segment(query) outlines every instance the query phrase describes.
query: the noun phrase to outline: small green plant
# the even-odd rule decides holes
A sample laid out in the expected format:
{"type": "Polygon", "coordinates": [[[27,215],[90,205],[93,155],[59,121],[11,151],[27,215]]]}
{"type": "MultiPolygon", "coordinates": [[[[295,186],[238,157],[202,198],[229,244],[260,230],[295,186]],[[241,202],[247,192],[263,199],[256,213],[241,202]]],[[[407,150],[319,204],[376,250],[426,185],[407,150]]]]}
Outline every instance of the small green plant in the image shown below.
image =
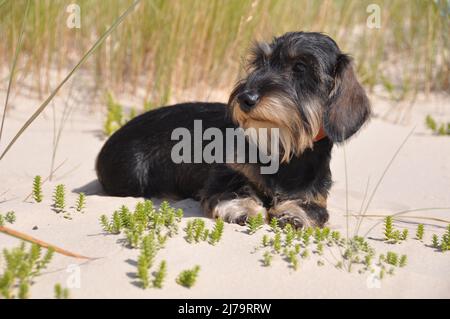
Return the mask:
{"type": "Polygon", "coordinates": [[[373,258],[374,256],[369,254],[365,256],[364,257],[364,263],[366,267],[370,267],[372,263],[373,258]]]}
{"type": "Polygon", "coordinates": [[[40,202],[43,200],[42,185],[42,181],[41,176],[37,175],[38,176],[35,176],[33,180],[33,184],[32,195],[34,200],[39,203],[40,202]]]}
{"type": "Polygon", "coordinates": [[[113,213],[112,220],[110,227],[110,232],[114,234],[119,234],[121,231],[123,225],[121,217],[119,212],[117,211],[116,211],[113,213]]]}
{"type": "Polygon", "coordinates": [[[407,257],[406,255],[402,255],[400,258],[399,262],[399,266],[401,267],[405,267],[407,263],[407,257]]]}
{"type": "Polygon", "coordinates": [[[106,119],[104,125],[104,131],[107,136],[110,136],[124,124],[123,106],[115,101],[111,93],[107,92],[107,112],[106,119]]]}
{"type": "Polygon", "coordinates": [[[324,227],[322,230],[322,239],[324,240],[329,239],[329,238],[331,235],[331,231],[329,227],[324,227]]]}
{"type": "Polygon", "coordinates": [[[384,232],[385,240],[387,241],[391,239],[392,239],[393,233],[393,221],[392,216],[386,216],[384,222],[384,232]]]}
{"type": "Polygon", "coordinates": [[[247,225],[249,234],[253,234],[258,230],[264,225],[264,218],[262,214],[260,213],[255,216],[249,216],[247,221],[247,225]]]}
{"type": "Polygon", "coordinates": [[[16,216],[14,211],[10,211],[6,213],[5,218],[6,222],[11,223],[9,224],[13,224],[16,220],[16,216]]]}
{"type": "Polygon", "coordinates": [[[437,235],[435,234],[433,234],[432,239],[432,244],[433,248],[438,248],[439,246],[439,239],[437,235]]]}
{"type": "MultiPolygon", "coordinates": [[[[149,272],[154,262],[157,252],[164,247],[168,239],[176,234],[178,230],[178,225],[181,221],[183,214],[182,210],[171,207],[167,201],[163,201],[158,209],[153,206],[153,202],[149,200],[145,200],[136,204],[134,211],[125,206],[121,206],[120,209],[115,211],[110,219],[105,215],[100,216],[100,223],[104,231],[114,234],[124,233],[129,247],[132,248],[140,248],[140,254],[137,261],[137,276],[142,288],[146,289],[151,286],[158,288],[162,287],[162,284],[166,275],[166,262],[161,263],[158,270],[154,274],[153,280],[150,280],[149,272]]],[[[195,234],[196,238],[202,238],[204,241],[210,233],[203,231],[195,234]]]]}
{"type": "Polygon", "coordinates": [[[158,271],[155,273],[153,282],[153,286],[157,288],[162,288],[162,285],[165,278],[167,274],[167,268],[166,261],[162,261],[160,264],[158,271]]]}
{"type": "Polygon", "coordinates": [[[352,237],[354,238],[349,239],[346,243],[346,248],[343,255],[344,258],[347,262],[347,269],[350,273],[353,264],[361,264],[366,265],[368,261],[370,261],[375,255],[375,251],[363,237],[357,236],[352,237]]]}
{"type": "Polygon", "coordinates": [[[399,260],[397,253],[396,253],[389,251],[386,255],[386,262],[391,265],[394,266],[398,266],[399,260]]]}
{"type": "Polygon", "coordinates": [[[66,288],[62,288],[61,284],[57,283],[59,284],[55,284],[54,289],[55,300],[56,299],[69,299],[69,290],[66,288]]]}
{"type": "Polygon", "coordinates": [[[155,239],[155,235],[152,231],[151,233],[147,235],[142,239],[141,250],[141,255],[146,260],[148,267],[152,267],[154,259],[156,256],[157,252],[159,248],[159,242],[156,237],[155,239]]]}
{"type": "Polygon", "coordinates": [[[75,208],[77,212],[81,212],[85,209],[86,203],[86,197],[84,193],[82,192],[78,194],[78,198],[77,199],[75,208]]]}
{"type": "Polygon", "coordinates": [[[293,242],[294,239],[296,234],[294,229],[291,224],[286,224],[285,229],[284,227],[285,239],[285,245],[289,247],[292,246],[293,242]]]}
{"type": "Polygon", "coordinates": [[[332,239],[337,242],[341,239],[341,236],[339,231],[333,231],[331,234],[332,239]]]}
{"type": "Polygon", "coordinates": [[[428,128],[434,132],[437,130],[437,124],[433,117],[431,115],[427,115],[425,119],[425,123],[427,128],[428,128]]]}
{"type": "Polygon", "coordinates": [[[314,239],[316,243],[319,243],[325,239],[325,237],[321,229],[322,228],[316,227],[314,230],[314,239]]]}
{"type": "Polygon", "coordinates": [[[273,217],[270,222],[270,226],[273,232],[278,232],[280,229],[278,219],[273,217]]]}
{"type": "Polygon", "coordinates": [[[450,135],[450,122],[446,123],[439,123],[439,124],[430,116],[432,115],[427,115],[425,121],[426,127],[431,130],[434,134],[439,135],[450,135]]]}
{"type": "Polygon", "coordinates": [[[323,254],[324,248],[323,243],[319,242],[316,247],[317,251],[317,252],[321,257],[323,254]]]}
{"type": "Polygon", "coordinates": [[[148,288],[150,284],[149,277],[149,269],[151,268],[158,249],[156,242],[154,233],[152,233],[143,238],[141,246],[141,252],[138,258],[137,267],[138,268],[137,275],[141,282],[141,284],[144,289],[148,288]]]}
{"type": "Polygon", "coordinates": [[[416,234],[416,239],[418,240],[422,240],[424,235],[424,226],[423,224],[419,224],[417,227],[416,234]]]}
{"type": "Polygon", "coordinates": [[[307,249],[303,250],[303,251],[300,256],[301,256],[302,259],[305,259],[309,257],[309,251],[310,250],[307,249]]]}
{"type": "Polygon", "coordinates": [[[62,184],[60,184],[56,186],[53,197],[53,201],[54,201],[53,205],[55,210],[59,213],[64,212],[65,208],[65,186],[62,184]]]}
{"type": "Polygon", "coordinates": [[[185,229],[186,235],[186,240],[187,242],[192,243],[194,240],[194,234],[193,223],[192,221],[188,221],[185,229]]]}
{"type": "Polygon", "coordinates": [[[29,290],[36,276],[40,275],[41,271],[47,267],[53,256],[54,250],[50,248],[43,257],[42,254],[41,247],[36,244],[32,244],[28,252],[24,242],[18,247],[10,250],[6,249],[3,250],[3,256],[5,263],[5,268],[0,276],[0,294],[7,299],[19,297],[18,298],[24,299],[29,297],[29,290]]]}
{"type": "Polygon", "coordinates": [[[108,91],[106,100],[107,108],[107,112],[106,119],[104,125],[104,131],[105,135],[110,136],[121,127],[129,120],[133,119],[137,115],[136,111],[134,107],[131,108],[128,116],[124,116],[123,106],[115,100],[112,94],[108,91]]]}
{"type": "Polygon", "coordinates": [[[263,256],[263,265],[267,267],[270,266],[273,258],[272,254],[270,252],[266,251],[263,256]]]}
{"type": "Polygon", "coordinates": [[[266,233],[264,236],[263,234],[262,241],[262,246],[265,247],[269,246],[270,244],[270,240],[268,235],[266,233]]]}
{"type": "Polygon", "coordinates": [[[182,271],[178,276],[176,280],[176,282],[180,285],[185,287],[190,288],[194,285],[197,279],[199,271],[200,271],[200,266],[197,265],[192,269],[182,271]]]}
{"type": "Polygon", "coordinates": [[[224,222],[221,218],[217,218],[214,227],[210,234],[210,244],[214,245],[218,243],[222,237],[224,228],[224,222]]]}
{"type": "Polygon", "coordinates": [[[273,247],[275,251],[275,252],[280,253],[281,251],[282,244],[281,241],[281,236],[280,232],[277,232],[274,237],[273,242],[273,247]]]}
{"type": "Polygon", "coordinates": [[[409,231],[407,230],[409,229],[404,229],[402,232],[401,237],[400,235],[400,239],[404,241],[407,240],[409,231]]]}
{"type": "Polygon", "coordinates": [[[102,214],[100,217],[100,222],[103,230],[107,232],[110,232],[110,226],[108,218],[106,215],[102,214]]]}
{"type": "Polygon", "coordinates": [[[201,241],[203,237],[201,236],[204,234],[205,230],[205,221],[199,218],[197,219],[195,219],[193,223],[194,235],[194,241],[198,243],[199,242],[201,241]]]}
{"type": "Polygon", "coordinates": [[[438,248],[439,247],[441,252],[444,252],[450,250],[450,223],[447,227],[446,231],[443,235],[441,239],[441,243],[439,245],[438,240],[436,235],[436,240],[433,238],[433,245],[435,244],[435,240],[437,243],[438,248]]]}
{"type": "Polygon", "coordinates": [[[384,240],[391,243],[397,243],[401,241],[405,241],[408,237],[408,233],[409,233],[408,229],[403,229],[403,231],[397,230],[393,225],[393,217],[391,216],[386,216],[384,220],[384,240]]]}
{"type": "Polygon", "coordinates": [[[446,241],[442,240],[441,244],[440,245],[440,250],[443,252],[448,251],[450,246],[448,244],[446,241]]]}
{"type": "Polygon", "coordinates": [[[308,227],[302,234],[302,238],[304,246],[307,247],[310,243],[310,239],[314,232],[314,229],[312,227],[308,227]]]}
{"type": "Polygon", "coordinates": [[[154,209],[152,201],[147,200],[137,203],[133,212],[124,205],[118,210],[113,213],[110,221],[104,214],[100,218],[100,222],[104,231],[114,234],[118,234],[124,232],[127,240],[130,247],[135,248],[139,247],[143,237],[148,233],[153,232],[157,234],[157,239],[162,246],[168,238],[174,236],[178,231],[178,227],[184,212],[180,209],[176,210],[165,201],[161,203],[159,209],[154,209]]]}
{"type": "Polygon", "coordinates": [[[298,260],[296,252],[293,250],[292,250],[288,252],[287,256],[291,265],[294,270],[297,270],[298,268],[298,260]]]}
{"type": "Polygon", "coordinates": [[[203,219],[197,218],[192,221],[188,221],[188,222],[185,229],[186,233],[186,239],[189,243],[193,243],[193,242],[197,243],[203,240],[206,240],[207,236],[205,236],[205,222],[203,219]]]}
{"type": "Polygon", "coordinates": [[[137,270],[137,275],[141,282],[142,288],[144,289],[148,288],[150,283],[149,278],[149,269],[150,267],[146,258],[142,255],[140,255],[138,259],[137,265],[138,271],[137,270]]]}
{"type": "Polygon", "coordinates": [[[205,229],[201,235],[201,239],[202,241],[206,241],[208,239],[209,235],[209,229],[205,229]]]}
{"type": "Polygon", "coordinates": [[[16,221],[16,216],[14,211],[10,211],[6,213],[4,217],[1,213],[0,216],[0,226],[4,226],[5,222],[12,224],[16,221]]]}

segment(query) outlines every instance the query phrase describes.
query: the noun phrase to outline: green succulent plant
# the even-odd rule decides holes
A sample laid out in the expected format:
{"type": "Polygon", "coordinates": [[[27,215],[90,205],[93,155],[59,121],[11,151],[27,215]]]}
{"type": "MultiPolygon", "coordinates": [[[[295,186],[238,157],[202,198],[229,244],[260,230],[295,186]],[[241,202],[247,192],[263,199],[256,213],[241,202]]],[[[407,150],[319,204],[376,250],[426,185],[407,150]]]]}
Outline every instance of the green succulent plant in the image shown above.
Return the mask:
{"type": "Polygon", "coordinates": [[[42,181],[41,176],[37,175],[39,176],[35,176],[33,180],[33,184],[32,195],[34,200],[39,203],[40,201],[41,203],[43,199],[42,186],[42,181]]]}
{"type": "Polygon", "coordinates": [[[30,286],[33,284],[35,277],[39,276],[43,270],[47,267],[53,256],[54,250],[50,247],[43,256],[41,247],[36,244],[32,244],[28,251],[25,243],[22,242],[19,247],[8,250],[9,249],[3,249],[3,257],[5,267],[2,274],[0,274],[0,295],[7,299],[14,298],[18,298],[22,299],[29,298],[30,294],[30,286]]]}
{"type": "Polygon", "coordinates": [[[200,270],[200,266],[197,265],[192,269],[185,270],[180,273],[177,278],[176,281],[178,284],[187,288],[191,288],[196,282],[200,270]]]}
{"type": "Polygon", "coordinates": [[[162,261],[157,272],[155,274],[153,282],[153,286],[157,288],[162,288],[163,282],[164,281],[167,274],[167,265],[166,261],[162,261]]]}
{"type": "Polygon", "coordinates": [[[53,197],[53,206],[56,211],[56,212],[61,213],[65,211],[66,202],[65,201],[65,186],[62,184],[60,184],[56,186],[53,197]]]}
{"type": "Polygon", "coordinates": [[[209,236],[210,238],[210,244],[214,245],[218,243],[222,237],[224,229],[224,222],[221,218],[217,218],[213,230],[211,231],[209,236]]]}
{"type": "Polygon", "coordinates": [[[424,226],[423,224],[419,224],[417,227],[416,234],[416,239],[421,240],[423,239],[424,233],[424,226]]]}
{"type": "Polygon", "coordinates": [[[81,212],[85,209],[86,205],[86,197],[84,193],[82,192],[78,194],[78,197],[75,206],[75,208],[77,212],[81,212]]]}
{"type": "Polygon", "coordinates": [[[264,225],[264,218],[262,214],[260,213],[255,216],[249,216],[247,221],[247,225],[249,234],[253,234],[258,230],[264,225]]]}

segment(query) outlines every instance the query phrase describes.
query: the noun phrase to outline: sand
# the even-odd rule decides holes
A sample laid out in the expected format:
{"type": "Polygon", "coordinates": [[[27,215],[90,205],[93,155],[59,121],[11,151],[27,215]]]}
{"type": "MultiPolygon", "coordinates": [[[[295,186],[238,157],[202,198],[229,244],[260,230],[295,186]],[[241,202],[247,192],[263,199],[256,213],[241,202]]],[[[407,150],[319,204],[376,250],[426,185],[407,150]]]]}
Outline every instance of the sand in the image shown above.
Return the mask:
{"type": "MultiPolygon", "coordinates": [[[[101,214],[109,215],[123,204],[133,207],[140,199],[108,197],[102,194],[94,170],[95,158],[104,141],[101,131],[104,115],[100,112],[89,112],[85,106],[75,108],[65,126],[56,158],[56,167],[63,162],[52,181],[44,184],[44,200],[40,203],[24,200],[30,192],[33,176],[38,175],[45,177],[49,174],[53,139],[53,115],[50,107],[37,119],[0,163],[0,214],[14,209],[18,220],[10,227],[77,253],[99,259],[88,261],[57,255],[31,288],[31,298],[52,298],[55,282],[70,287],[71,298],[395,298],[450,298],[450,252],[442,253],[430,247],[432,233],[443,234],[446,223],[411,218],[395,222],[396,227],[409,229],[410,239],[401,244],[391,245],[382,242],[382,224],[375,227],[368,237],[371,245],[380,253],[391,250],[408,256],[408,265],[374,284],[371,275],[337,269],[334,257],[327,251],[324,257],[313,256],[300,262],[299,271],[294,271],[282,257],[275,257],[271,267],[262,267],[261,258],[264,250],[257,248],[264,233],[270,234],[267,227],[253,235],[247,234],[245,227],[226,224],[223,239],[216,247],[206,243],[188,244],[183,237],[184,231],[168,241],[166,247],[157,254],[156,263],[165,258],[168,265],[168,275],[163,289],[142,289],[137,286],[135,276],[138,250],[129,249],[120,243],[122,236],[104,234],[98,221],[101,214]],[[72,213],[73,220],[65,219],[51,210],[53,188],[62,182],[67,188],[67,203],[73,205],[78,191],[88,193],[86,213],[72,213]],[[174,280],[181,270],[191,268],[197,264],[202,267],[196,285],[190,289],[179,286],[174,280]],[[425,237],[423,242],[413,239],[418,222],[425,222],[425,237]],[[317,260],[323,260],[325,264],[318,267],[317,260]]],[[[377,115],[357,136],[345,145],[348,171],[348,192],[346,192],[343,147],[336,147],[333,152],[332,167],[334,183],[328,203],[330,214],[329,227],[346,235],[346,199],[348,194],[348,210],[352,213],[359,211],[369,177],[369,195],[396,150],[414,126],[415,130],[383,179],[369,208],[368,214],[381,215],[417,208],[450,207],[450,137],[432,136],[423,125],[424,116],[430,112],[440,119],[450,120],[450,100],[445,97],[433,96],[416,101],[405,125],[394,124],[381,116],[392,103],[395,108],[400,105],[378,98],[372,98],[377,115]]],[[[1,150],[40,101],[23,95],[12,98],[13,107],[7,117],[1,150]]],[[[197,201],[186,199],[171,204],[184,209],[183,225],[190,219],[203,216],[197,201]]],[[[410,216],[427,216],[450,220],[450,209],[437,211],[429,210],[409,213],[410,216]]],[[[0,233],[0,249],[18,246],[20,240],[0,233]]],[[[360,234],[364,233],[379,220],[379,216],[364,219],[360,234]]],[[[56,99],[54,105],[60,118],[64,99],[56,99]]],[[[349,234],[354,232],[355,218],[349,218],[349,234]]],[[[205,218],[207,225],[212,226],[213,222],[205,218]]],[[[5,99],[2,91],[0,101],[5,99]]]]}

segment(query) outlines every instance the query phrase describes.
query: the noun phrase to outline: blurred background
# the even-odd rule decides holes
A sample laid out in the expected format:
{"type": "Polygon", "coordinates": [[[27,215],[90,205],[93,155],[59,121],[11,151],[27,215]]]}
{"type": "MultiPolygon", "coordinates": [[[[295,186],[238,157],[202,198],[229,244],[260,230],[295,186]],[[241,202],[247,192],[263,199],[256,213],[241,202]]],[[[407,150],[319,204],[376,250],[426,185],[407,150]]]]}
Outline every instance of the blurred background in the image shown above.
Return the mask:
{"type": "MultiPolygon", "coordinates": [[[[446,0],[369,0],[250,0],[142,0],[135,9],[92,55],[80,71],[85,79],[84,83],[96,97],[105,96],[105,91],[130,94],[140,99],[147,108],[172,101],[209,99],[213,91],[229,92],[243,68],[246,51],[254,40],[268,40],[287,31],[319,31],[327,33],[337,41],[341,49],[354,57],[360,79],[371,93],[381,92],[395,100],[412,99],[419,93],[448,92],[450,88],[449,27],[450,1],[446,0]],[[369,6],[375,4],[380,10],[380,28],[369,27],[371,12],[369,6]]],[[[27,90],[42,99],[59,82],[109,26],[131,5],[133,1],[68,0],[30,0],[23,32],[23,41],[13,79],[15,95],[27,90]],[[67,6],[72,3],[80,5],[81,28],[69,28],[67,6]]],[[[11,63],[14,59],[28,0],[0,0],[0,56],[2,68],[1,89],[6,89],[11,63]]]]}

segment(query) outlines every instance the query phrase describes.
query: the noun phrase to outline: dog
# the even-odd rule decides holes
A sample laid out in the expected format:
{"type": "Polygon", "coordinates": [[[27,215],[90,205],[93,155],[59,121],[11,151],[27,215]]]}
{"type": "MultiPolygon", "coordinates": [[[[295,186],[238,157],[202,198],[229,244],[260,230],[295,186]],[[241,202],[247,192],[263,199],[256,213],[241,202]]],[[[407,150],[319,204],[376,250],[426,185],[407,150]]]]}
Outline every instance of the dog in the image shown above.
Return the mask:
{"type": "Polygon", "coordinates": [[[290,32],[273,39],[272,43],[258,42],[253,46],[244,78],[237,83],[230,96],[227,104],[198,102],[173,105],[153,110],[138,116],[127,123],[108,139],[98,155],[96,166],[98,178],[106,193],[115,196],[192,198],[199,201],[207,216],[222,219],[230,223],[245,224],[249,217],[263,214],[266,219],[276,218],[281,226],[289,224],[296,228],[309,227],[323,227],[328,220],[327,199],[332,183],[330,168],[331,151],[334,144],[344,142],[356,133],[370,119],[371,109],[369,99],[356,77],[350,56],[341,52],[335,41],[325,34],[312,32],[290,32]],[[219,163],[174,162],[171,157],[173,148],[176,144],[171,132],[180,127],[193,133],[196,119],[202,121],[202,133],[212,127],[225,133],[227,129],[276,128],[279,133],[279,168],[275,174],[261,174],[261,161],[254,163],[223,162],[219,163]]]}

